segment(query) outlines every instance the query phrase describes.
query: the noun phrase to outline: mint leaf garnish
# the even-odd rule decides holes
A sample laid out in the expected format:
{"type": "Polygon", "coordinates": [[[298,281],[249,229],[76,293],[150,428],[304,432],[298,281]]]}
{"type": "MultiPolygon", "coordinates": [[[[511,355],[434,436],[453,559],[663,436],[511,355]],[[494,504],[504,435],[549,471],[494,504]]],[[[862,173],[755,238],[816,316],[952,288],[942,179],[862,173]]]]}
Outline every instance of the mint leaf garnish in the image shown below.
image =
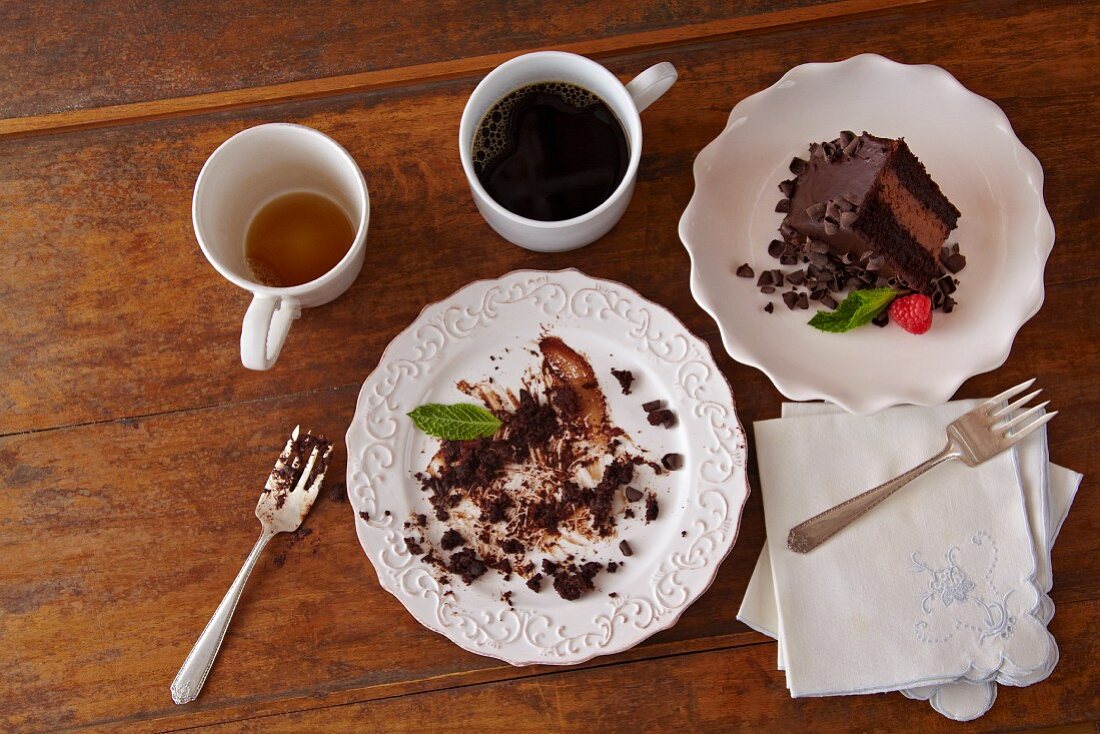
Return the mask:
{"type": "Polygon", "coordinates": [[[892,287],[869,289],[852,291],[834,311],[818,311],[807,323],[820,330],[832,333],[842,333],[866,324],[880,314],[900,292],[892,287]]]}
{"type": "Polygon", "coordinates": [[[475,404],[427,404],[416,408],[408,414],[418,429],[429,435],[449,440],[467,440],[493,436],[501,425],[501,421],[486,409],[475,404]]]}

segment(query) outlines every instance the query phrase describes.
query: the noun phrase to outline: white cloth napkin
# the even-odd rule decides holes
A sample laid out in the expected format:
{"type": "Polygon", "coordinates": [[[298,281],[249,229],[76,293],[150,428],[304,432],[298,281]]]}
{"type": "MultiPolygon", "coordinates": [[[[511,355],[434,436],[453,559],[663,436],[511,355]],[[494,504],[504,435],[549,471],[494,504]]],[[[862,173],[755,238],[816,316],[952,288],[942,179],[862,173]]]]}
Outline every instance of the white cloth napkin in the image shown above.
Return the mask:
{"type": "Polygon", "coordinates": [[[783,419],[758,423],[756,430],[769,540],[750,583],[738,617],[755,629],[779,639],[779,667],[785,670],[793,696],[805,696],[901,690],[911,697],[930,700],[934,708],[955,719],[974,718],[990,708],[997,692],[993,681],[1023,686],[1047,677],[1057,659],[1057,649],[1045,626],[1053,610],[1046,593],[1050,587],[1049,550],[1081,477],[1057,466],[1048,469],[1044,432],[1038,432],[1014,449],[974,470],[959,464],[940,466],[810,555],[787,552],[784,544],[789,528],[823,509],[895,475],[942,448],[945,425],[977,402],[964,401],[934,408],[898,407],[867,419],[835,413],[836,407],[819,404],[785,404],[783,419]]]}

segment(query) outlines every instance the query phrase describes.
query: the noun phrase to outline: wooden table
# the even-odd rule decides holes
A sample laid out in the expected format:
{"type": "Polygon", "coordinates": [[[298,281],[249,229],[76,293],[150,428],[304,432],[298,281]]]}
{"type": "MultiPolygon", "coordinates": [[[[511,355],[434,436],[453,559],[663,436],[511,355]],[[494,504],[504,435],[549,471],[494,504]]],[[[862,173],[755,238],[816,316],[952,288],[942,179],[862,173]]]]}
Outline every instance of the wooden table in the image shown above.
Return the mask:
{"type": "MultiPolygon", "coordinates": [[[[1095,167],[1100,143],[1100,15],[1094,2],[800,0],[580,2],[400,3],[157,2],[4,3],[0,14],[0,483],[0,729],[138,731],[216,726],[244,730],[806,730],[962,731],[1046,728],[1096,733],[1100,714],[1100,496],[1092,485],[1100,472],[1096,239],[1100,224],[1095,167]],[[620,280],[668,307],[710,344],[735,391],[744,423],[777,416],[782,397],[762,374],[725,357],[714,324],[688,295],[688,261],[675,227],[692,190],[691,161],[722,127],[733,104],[802,62],[838,60],[865,51],[942,66],[1005,109],[1022,141],[1041,159],[1058,240],[1046,271],[1046,305],[1022,330],[1004,367],[966,382],[958,395],[973,398],[1037,374],[1063,415],[1051,425],[1052,459],[1089,475],[1054,550],[1056,616],[1051,625],[1063,656],[1050,680],[1026,689],[1002,688],[993,712],[969,726],[955,724],[898,694],[793,701],[775,667],[775,644],[734,620],[764,533],[756,474],[736,547],[712,587],[673,627],[633,650],[571,669],[517,668],[468,653],[419,625],[379,585],[356,540],[348,506],[322,500],[307,521],[314,533],[296,544],[277,538],[252,580],[203,695],[191,706],[173,706],[167,686],[258,533],[253,503],[283,435],[296,421],[342,438],[360,386],[389,342],[422,308],[470,281],[522,268],[578,267],[595,276],[620,280]],[[505,244],[479,217],[465,188],[455,144],[462,105],[481,75],[517,52],[556,47],[595,56],[624,79],[658,60],[674,61],[682,76],[670,93],[645,113],[646,139],[637,191],[627,216],[611,234],[582,252],[540,256],[505,244]],[[238,333],[248,296],[217,276],[195,244],[189,213],[192,184],[205,157],[230,134],[268,120],[300,122],[335,136],[362,165],[371,189],[373,212],[364,272],[345,297],[303,315],[272,372],[250,373],[239,364],[238,333]]],[[[333,474],[345,469],[341,445],[333,474]]]]}

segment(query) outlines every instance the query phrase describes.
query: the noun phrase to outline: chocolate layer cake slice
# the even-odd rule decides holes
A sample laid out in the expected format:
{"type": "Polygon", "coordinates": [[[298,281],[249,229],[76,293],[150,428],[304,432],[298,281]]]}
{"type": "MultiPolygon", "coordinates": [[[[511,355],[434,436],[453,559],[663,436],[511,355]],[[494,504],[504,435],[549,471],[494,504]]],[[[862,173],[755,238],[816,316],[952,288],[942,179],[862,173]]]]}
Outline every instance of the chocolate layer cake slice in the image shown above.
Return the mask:
{"type": "Polygon", "coordinates": [[[960,212],[952,205],[902,139],[888,139],[845,131],[834,141],[811,144],[809,160],[794,158],[790,167],[795,177],[779,185],[785,197],[776,209],[787,214],[779,230],[787,244],[804,256],[827,250],[830,255],[847,264],[861,259],[880,278],[888,278],[902,287],[931,295],[945,272],[940,261],[941,249],[949,233],[956,227],[960,212]]]}

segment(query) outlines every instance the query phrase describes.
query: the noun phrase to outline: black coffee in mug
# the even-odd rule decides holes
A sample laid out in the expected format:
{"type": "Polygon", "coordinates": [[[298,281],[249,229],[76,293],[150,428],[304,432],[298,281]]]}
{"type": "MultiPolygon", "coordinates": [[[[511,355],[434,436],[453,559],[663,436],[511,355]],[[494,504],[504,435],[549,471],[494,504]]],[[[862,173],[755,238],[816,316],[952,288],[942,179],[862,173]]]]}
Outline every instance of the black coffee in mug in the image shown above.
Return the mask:
{"type": "Polygon", "coordinates": [[[529,85],[516,90],[495,103],[481,120],[473,142],[473,166],[478,179],[491,198],[511,212],[526,218],[544,221],[558,221],[576,217],[594,209],[610,197],[624,178],[630,158],[625,131],[609,106],[593,92],[568,82],[552,81],[529,85]]]}

